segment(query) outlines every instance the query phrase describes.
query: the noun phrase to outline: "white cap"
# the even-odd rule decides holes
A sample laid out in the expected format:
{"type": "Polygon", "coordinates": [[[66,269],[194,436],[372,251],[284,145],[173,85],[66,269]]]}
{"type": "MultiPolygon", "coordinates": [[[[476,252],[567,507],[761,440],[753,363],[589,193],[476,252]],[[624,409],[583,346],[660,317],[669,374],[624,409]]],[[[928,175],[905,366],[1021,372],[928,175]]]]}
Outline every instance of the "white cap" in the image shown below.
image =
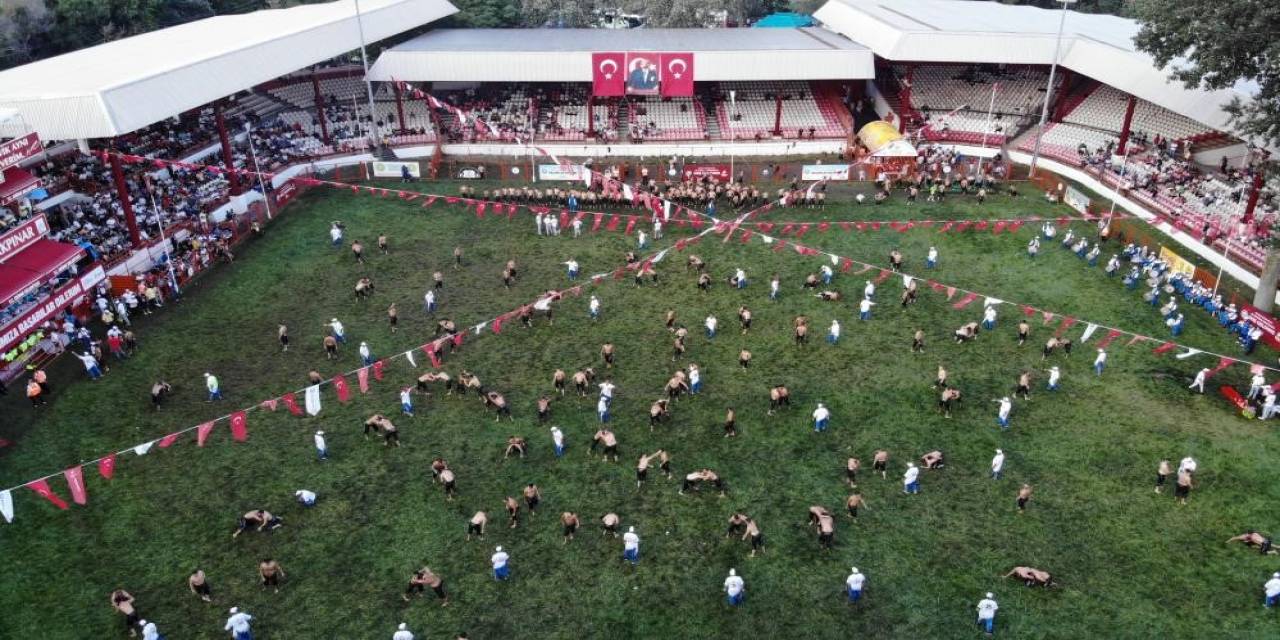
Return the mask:
{"type": "Polygon", "coordinates": [[[997,454],[1001,454],[1002,452],[1002,450],[998,448],[995,450],[997,454]]]}
{"type": "Polygon", "coordinates": [[[731,568],[729,571],[729,575],[732,576],[736,576],[736,570],[731,568]]]}
{"type": "Polygon", "coordinates": [[[147,621],[144,619],[143,619],[139,621],[138,625],[142,627],[144,627],[147,625],[147,621]]]}
{"type": "Polygon", "coordinates": [[[994,598],[994,594],[990,592],[987,592],[985,597],[989,599],[994,598]]]}
{"type": "Polygon", "coordinates": [[[1104,352],[1104,349],[1100,348],[1096,350],[1100,353],[1104,352]]]}
{"type": "Polygon", "coordinates": [[[317,430],[316,433],[316,435],[324,435],[324,431],[322,430],[317,430]]]}
{"type": "Polygon", "coordinates": [[[856,573],[855,574],[859,572],[857,568],[858,567],[852,567],[852,573],[856,573]]]}
{"type": "Polygon", "coordinates": [[[633,526],[629,526],[629,532],[634,532],[635,527],[633,526]]]}
{"type": "Polygon", "coordinates": [[[337,318],[334,318],[330,321],[333,322],[338,322],[337,318]]]}
{"type": "Polygon", "coordinates": [[[298,490],[296,491],[295,492],[295,496],[298,496],[302,494],[303,492],[302,490],[298,490]]]}
{"type": "Polygon", "coordinates": [[[232,607],[231,609],[230,607],[229,613],[234,614],[239,612],[238,607],[232,607]]]}
{"type": "Polygon", "coordinates": [[[206,372],[202,375],[204,375],[204,377],[210,377],[211,375],[210,373],[206,372]]]}
{"type": "Polygon", "coordinates": [[[909,462],[908,465],[907,463],[908,468],[913,468],[915,467],[914,463],[909,462]]]}
{"type": "Polygon", "coordinates": [[[818,405],[818,407],[823,407],[823,403],[819,402],[818,405]]]}
{"type": "Polygon", "coordinates": [[[407,628],[407,624],[402,622],[398,626],[398,630],[406,630],[407,628]]]}
{"type": "Polygon", "coordinates": [[[1008,402],[1010,401],[1008,397],[1006,396],[1001,399],[1001,402],[1008,402]]]}
{"type": "Polygon", "coordinates": [[[497,546],[495,550],[499,552],[502,551],[502,546],[497,546]]]}
{"type": "Polygon", "coordinates": [[[361,344],[361,346],[367,346],[367,342],[363,341],[359,344],[361,344]]]}

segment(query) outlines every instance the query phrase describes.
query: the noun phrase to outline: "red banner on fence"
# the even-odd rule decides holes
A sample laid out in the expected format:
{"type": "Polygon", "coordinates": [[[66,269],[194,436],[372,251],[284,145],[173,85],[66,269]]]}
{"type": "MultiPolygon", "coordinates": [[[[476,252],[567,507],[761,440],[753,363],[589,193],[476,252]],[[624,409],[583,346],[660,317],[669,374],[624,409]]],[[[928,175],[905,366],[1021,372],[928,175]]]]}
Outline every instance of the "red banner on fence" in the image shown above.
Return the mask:
{"type": "Polygon", "coordinates": [[[683,178],[687,180],[698,180],[707,177],[712,178],[721,182],[728,182],[731,178],[730,168],[728,164],[691,163],[693,164],[685,164],[682,171],[683,178]]]}

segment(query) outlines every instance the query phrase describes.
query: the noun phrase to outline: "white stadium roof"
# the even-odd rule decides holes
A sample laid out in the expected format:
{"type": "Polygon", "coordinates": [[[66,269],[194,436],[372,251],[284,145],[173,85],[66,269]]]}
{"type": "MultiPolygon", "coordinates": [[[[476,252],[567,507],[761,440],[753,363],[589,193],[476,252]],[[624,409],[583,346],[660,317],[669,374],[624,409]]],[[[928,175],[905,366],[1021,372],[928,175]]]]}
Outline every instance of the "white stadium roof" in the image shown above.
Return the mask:
{"type": "MultiPolygon", "coordinates": [[[[813,15],[825,25],[871,48],[876,55],[897,62],[955,62],[1048,65],[1053,62],[1055,42],[1061,17],[1060,10],[965,0],[830,0],[813,15]]],[[[1241,82],[1234,90],[1212,91],[1185,88],[1181,81],[1169,80],[1169,71],[1156,66],[1154,60],[1132,43],[1140,27],[1135,21],[1110,15],[1086,14],[1068,11],[1058,63],[1067,68],[1219,130],[1230,131],[1229,117],[1222,107],[1234,98],[1247,99],[1256,93],[1256,86],[1241,82]]]]}
{"type": "Polygon", "coordinates": [[[695,81],[866,79],[874,77],[874,59],[870,50],[836,33],[820,28],[751,28],[747,29],[644,29],[622,30],[590,29],[497,29],[435,30],[383,52],[369,72],[374,81],[547,82],[591,82],[591,54],[595,52],[691,52],[695,54],[695,81]]]}
{"type": "MultiPolygon", "coordinates": [[[[0,110],[12,108],[44,139],[69,139],[107,137],[124,134],[247,88],[360,47],[354,0],[339,0],[334,2],[210,18],[107,43],[0,72],[0,110]]],[[[453,14],[458,10],[447,0],[361,0],[361,19],[366,41],[374,42],[453,14]]],[[[0,134],[19,135],[25,132],[0,128],[0,134]]]]}

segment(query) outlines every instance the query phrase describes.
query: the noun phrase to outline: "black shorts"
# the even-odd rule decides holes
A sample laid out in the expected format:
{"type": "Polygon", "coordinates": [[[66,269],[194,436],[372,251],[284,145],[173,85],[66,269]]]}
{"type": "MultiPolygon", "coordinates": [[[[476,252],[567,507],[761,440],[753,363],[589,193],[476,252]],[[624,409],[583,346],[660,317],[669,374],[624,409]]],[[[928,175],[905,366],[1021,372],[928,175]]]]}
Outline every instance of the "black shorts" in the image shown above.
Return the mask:
{"type": "Polygon", "coordinates": [[[741,322],[744,329],[749,329],[751,326],[752,320],[750,319],[745,319],[741,322]]]}
{"type": "Polygon", "coordinates": [[[729,433],[736,432],[736,424],[734,420],[730,420],[725,422],[724,427],[725,431],[729,433]]]}
{"type": "Polygon", "coordinates": [[[482,529],[482,525],[474,523],[468,523],[468,535],[481,535],[482,529]]]}
{"type": "Polygon", "coordinates": [[[1157,474],[1156,485],[1158,486],[1163,486],[1166,482],[1168,474],[1157,474]]]}
{"type": "Polygon", "coordinates": [[[279,342],[283,345],[287,346],[289,343],[289,337],[286,335],[279,337],[279,342]]]}
{"type": "Polygon", "coordinates": [[[267,586],[278,586],[279,582],[279,574],[270,574],[272,575],[263,576],[263,584],[267,586]]]}
{"type": "Polygon", "coordinates": [[[1017,498],[1017,506],[1020,510],[1024,509],[1028,501],[1028,498],[1017,498]]]}
{"type": "Polygon", "coordinates": [[[1191,488],[1185,485],[1178,484],[1175,489],[1175,496],[1184,498],[1188,496],[1191,488]]]}
{"type": "Polygon", "coordinates": [[[160,405],[161,401],[162,395],[158,394],[152,394],[151,398],[153,405],[160,405]]]}
{"type": "Polygon", "coordinates": [[[608,353],[603,356],[606,363],[612,363],[614,359],[614,355],[612,353],[608,353]]]}
{"type": "Polygon", "coordinates": [[[133,631],[137,626],[140,619],[139,614],[135,611],[125,615],[124,622],[126,629],[133,631]]]}
{"type": "Polygon", "coordinates": [[[750,542],[753,549],[759,549],[763,547],[764,543],[764,538],[763,534],[758,534],[751,537],[750,542]]]}
{"type": "Polygon", "coordinates": [[[886,461],[873,461],[873,470],[878,470],[885,471],[887,466],[886,461]]]}
{"type": "Polygon", "coordinates": [[[611,445],[605,447],[603,451],[604,455],[617,455],[617,445],[611,445]]]}
{"type": "Polygon", "coordinates": [[[526,504],[528,509],[533,510],[539,505],[540,499],[536,497],[526,497],[526,504]]]}
{"type": "Polygon", "coordinates": [[[1272,547],[1272,541],[1268,538],[1264,538],[1263,542],[1259,546],[1260,552],[1265,555],[1271,551],[1272,547]]]}
{"type": "Polygon", "coordinates": [[[636,479],[639,481],[643,481],[647,478],[648,468],[643,469],[637,468],[636,473],[636,479]]]}
{"type": "Polygon", "coordinates": [[[448,481],[444,483],[444,489],[446,493],[452,493],[456,491],[456,485],[455,481],[448,481]]]}
{"type": "Polygon", "coordinates": [[[443,599],[447,598],[446,592],[444,587],[443,580],[441,580],[440,583],[433,587],[432,588],[433,592],[440,598],[443,599]]]}
{"type": "Polygon", "coordinates": [[[660,469],[666,473],[670,474],[671,470],[670,461],[665,461],[660,464],[660,469]]]}
{"type": "Polygon", "coordinates": [[[850,516],[856,518],[857,516],[857,507],[855,506],[850,506],[852,507],[847,507],[847,510],[850,516]]]}
{"type": "Polygon", "coordinates": [[[207,596],[211,594],[210,588],[207,582],[199,584],[193,587],[195,593],[202,596],[207,596]]]}
{"type": "Polygon", "coordinates": [[[398,323],[398,316],[388,316],[388,319],[391,326],[396,326],[398,323]]]}
{"type": "Polygon", "coordinates": [[[577,529],[577,525],[564,525],[563,530],[563,535],[567,537],[575,533],[577,529]]]}
{"type": "Polygon", "coordinates": [[[852,469],[846,469],[846,475],[847,479],[851,481],[856,480],[856,475],[857,471],[852,469]]]}

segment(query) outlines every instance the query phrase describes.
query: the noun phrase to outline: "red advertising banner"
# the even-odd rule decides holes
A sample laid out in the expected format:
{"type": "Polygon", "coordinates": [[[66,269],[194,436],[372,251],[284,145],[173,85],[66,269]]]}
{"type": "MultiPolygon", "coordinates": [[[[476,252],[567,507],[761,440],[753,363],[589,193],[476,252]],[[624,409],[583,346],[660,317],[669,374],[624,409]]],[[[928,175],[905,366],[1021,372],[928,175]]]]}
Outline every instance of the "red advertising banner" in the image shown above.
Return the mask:
{"type": "Polygon", "coordinates": [[[277,209],[283,207],[289,202],[298,195],[299,191],[295,180],[291,179],[275,190],[274,196],[277,209]]]}
{"type": "Polygon", "coordinates": [[[38,135],[34,133],[30,133],[20,138],[16,138],[0,145],[0,171],[19,164],[26,159],[35,156],[43,151],[38,135]]]}
{"type": "Polygon", "coordinates": [[[665,97],[692,97],[694,93],[694,59],[692,53],[686,52],[682,53],[662,53],[660,57],[662,70],[661,95],[665,97]]]}
{"type": "Polygon", "coordinates": [[[16,255],[24,249],[47,235],[50,229],[44,214],[40,213],[0,236],[0,264],[16,255]]]}
{"type": "Polygon", "coordinates": [[[1240,312],[1240,317],[1263,331],[1262,340],[1273,348],[1280,348],[1280,338],[1277,334],[1280,330],[1280,324],[1275,317],[1260,310],[1250,304],[1239,302],[1240,312]]]}
{"type": "Polygon", "coordinates": [[[593,95],[599,97],[623,96],[626,92],[626,77],[625,73],[626,63],[626,54],[619,52],[592,53],[592,69],[593,95]]]}
{"type": "Polygon", "coordinates": [[[0,352],[6,352],[44,322],[66,308],[73,305],[82,297],[92,291],[93,287],[105,279],[105,273],[100,265],[89,272],[63,286],[42,302],[17,319],[5,325],[0,331],[0,352]]]}
{"type": "Polygon", "coordinates": [[[661,58],[660,53],[628,52],[626,56],[626,93],[630,95],[658,95],[662,81],[661,58]]]}
{"type": "Polygon", "coordinates": [[[730,166],[727,164],[685,164],[682,171],[683,179],[688,180],[698,180],[704,178],[712,178],[721,182],[727,182],[731,179],[730,166]]]}

